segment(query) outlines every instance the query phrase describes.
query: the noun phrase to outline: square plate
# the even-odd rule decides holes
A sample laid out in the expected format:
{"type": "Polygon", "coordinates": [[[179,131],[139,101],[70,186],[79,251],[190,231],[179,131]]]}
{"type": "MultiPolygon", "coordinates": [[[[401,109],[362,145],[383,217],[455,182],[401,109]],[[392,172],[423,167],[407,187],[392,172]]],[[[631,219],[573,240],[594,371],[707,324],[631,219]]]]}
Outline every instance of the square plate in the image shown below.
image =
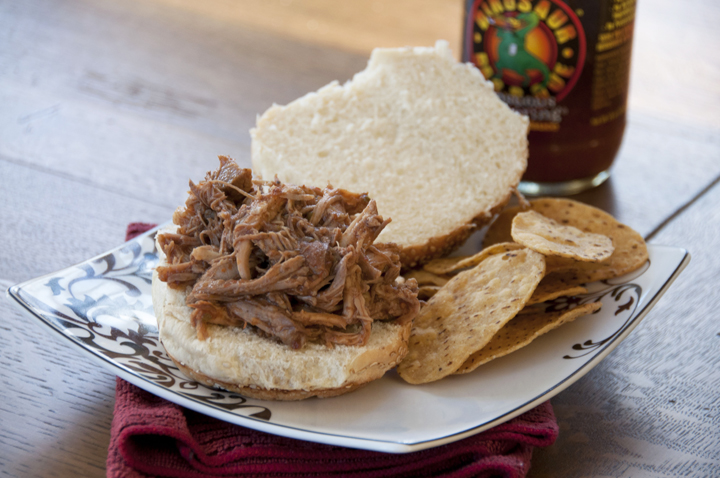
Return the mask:
{"type": "Polygon", "coordinates": [[[440,381],[420,386],[407,384],[393,371],[355,392],[335,398],[306,400],[297,402],[275,402],[247,399],[237,394],[207,387],[184,376],[167,356],[158,339],[158,332],[151,299],[151,274],[158,261],[154,239],[154,229],[106,253],[69,268],[13,286],[7,292],[21,307],[115,374],[145,390],[183,406],[228,422],[283,436],[333,445],[395,453],[407,453],[450,443],[475,434],[511,419],[559,393],[592,369],[637,326],[687,264],[690,257],[687,251],[674,247],[649,245],[650,260],[639,270],[620,278],[588,284],[588,294],[556,302],[558,307],[599,300],[604,304],[600,311],[565,325],[537,339],[525,348],[484,365],[472,373],[448,377],[440,381]]]}

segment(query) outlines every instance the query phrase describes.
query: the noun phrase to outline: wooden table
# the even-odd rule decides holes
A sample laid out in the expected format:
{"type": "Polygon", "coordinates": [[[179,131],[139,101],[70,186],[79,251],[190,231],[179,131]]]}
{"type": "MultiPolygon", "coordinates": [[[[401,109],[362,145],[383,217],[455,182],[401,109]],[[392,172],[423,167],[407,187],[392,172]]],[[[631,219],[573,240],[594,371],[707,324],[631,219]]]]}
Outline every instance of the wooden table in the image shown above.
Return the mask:
{"type": "MultiPolygon", "coordinates": [[[[3,241],[0,256],[0,284],[5,287],[79,262],[120,244],[129,221],[164,222],[184,199],[188,178],[198,178],[215,165],[217,154],[227,154],[249,166],[249,127],[272,102],[284,104],[335,79],[343,81],[364,67],[371,47],[431,43],[445,37],[458,51],[462,8],[460,0],[341,2],[326,0],[215,0],[196,2],[189,0],[7,0],[0,3],[0,217],[3,241]]],[[[578,198],[608,210],[655,243],[686,247],[693,255],[692,263],[631,336],[594,370],[552,400],[562,431],[556,445],[536,452],[530,477],[583,477],[720,476],[720,236],[720,28],[720,8],[713,0],[640,1],[637,16],[628,129],[610,181],[578,198]]],[[[4,298],[0,301],[0,472],[5,476],[103,476],[114,398],[114,377],[59,340],[4,298]]]]}

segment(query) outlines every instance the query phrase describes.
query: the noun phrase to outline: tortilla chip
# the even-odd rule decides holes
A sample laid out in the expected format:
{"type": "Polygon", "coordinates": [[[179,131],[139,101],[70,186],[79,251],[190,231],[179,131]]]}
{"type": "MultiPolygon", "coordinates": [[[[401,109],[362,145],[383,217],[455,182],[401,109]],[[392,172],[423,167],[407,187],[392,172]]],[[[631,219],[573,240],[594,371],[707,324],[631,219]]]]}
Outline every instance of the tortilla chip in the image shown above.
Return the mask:
{"type": "Polygon", "coordinates": [[[466,256],[442,258],[433,260],[423,266],[423,270],[436,274],[444,275],[449,274],[468,268],[475,266],[491,255],[498,254],[514,250],[523,249],[522,245],[512,242],[495,244],[482,250],[472,256],[466,256]]]}
{"type": "MultiPolygon", "coordinates": [[[[604,235],[611,238],[615,249],[609,259],[600,263],[581,262],[566,258],[551,256],[546,257],[547,273],[570,284],[579,284],[614,278],[631,272],[641,267],[648,259],[647,247],[642,237],[630,227],[620,223],[610,215],[594,207],[568,199],[544,198],[531,201],[531,209],[562,224],[573,226],[585,232],[604,235]]],[[[519,206],[504,210],[493,223],[487,232],[483,243],[485,247],[493,244],[512,240],[511,230],[513,217],[522,210],[519,206]]]]}
{"type": "Polygon", "coordinates": [[[511,235],[512,221],[515,216],[519,213],[530,209],[530,208],[519,206],[512,206],[504,209],[494,220],[490,225],[484,235],[482,245],[484,248],[495,244],[507,242],[514,242],[511,235]]]}
{"type": "Polygon", "coordinates": [[[526,306],[546,302],[561,297],[574,296],[587,293],[587,289],[583,287],[575,285],[571,285],[551,275],[544,278],[537,287],[529,301],[527,302],[526,306]]]}
{"type": "Polygon", "coordinates": [[[423,265],[423,270],[434,274],[443,275],[448,274],[460,269],[457,264],[462,261],[472,257],[473,256],[457,256],[455,257],[446,257],[435,259],[423,265]]]}
{"type": "Polygon", "coordinates": [[[421,285],[418,290],[418,299],[423,300],[427,300],[434,296],[441,287],[436,285],[421,285]]]}
{"type": "Polygon", "coordinates": [[[504,356],[529,344],[536,338],[564,324],[572,321],[579,317],[595,312],[601,308],[601,302],[594,302],[580,305],[572,309],[553,312],[518,315],[510,321],[480,350],[471,355],[455,373],[459,374],[468,373],[480,366],[494,359],[504,356]]]}
{"type": "Polygon", "coordinates": [[[453,373],[475,352],[480,349],[511,319],[523,308],[544,275],[545,269],[544,256],[528,249],[522,249],[491,256],[474,268],[459,274],[452,279],[433,296],[421,310],[414,323],[409,342],[409,353],[398,366],[398,374],[409,383],[417,384],[435,381],[453,373]]]}
{"type": "Polygon", "coordinates": [[[519,213],[513,218],[511,229],[511,235],[517,243],[548,256],[559,256],[585,262],[600,262],[609,258],[614,250],[612,240],[608,237],[600,234],[586,233],[574,227],[567,225],[563,225],[532,210],[519,213]]]}
{"type": "Polygon", "coordinates": [[[419,286],[427,285],[442,286],[446,284],[449,280],[449,278],[443,277],[433,273],[422,270],[413,270],[404,275],[406,280],[408,279],[415,278],[419,286]]]}

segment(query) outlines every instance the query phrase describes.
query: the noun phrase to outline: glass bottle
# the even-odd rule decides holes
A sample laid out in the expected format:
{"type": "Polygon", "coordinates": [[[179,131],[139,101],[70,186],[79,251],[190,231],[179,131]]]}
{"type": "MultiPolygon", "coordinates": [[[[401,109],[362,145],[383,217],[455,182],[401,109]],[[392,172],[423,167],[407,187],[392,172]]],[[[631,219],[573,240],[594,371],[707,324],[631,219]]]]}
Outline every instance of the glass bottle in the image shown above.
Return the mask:
{"type": "Polygon", "coordinates": [[[528,167],[519,189],[528,195],[559,195],[574,194],[602,183],[609,175],[609,170],[621,144],[625,126],[630,63],[636,0],[467,0],[462,58],[475,64],[487,79],[493,82],[498,95],[512,108],[530,117],[528,167]]]}

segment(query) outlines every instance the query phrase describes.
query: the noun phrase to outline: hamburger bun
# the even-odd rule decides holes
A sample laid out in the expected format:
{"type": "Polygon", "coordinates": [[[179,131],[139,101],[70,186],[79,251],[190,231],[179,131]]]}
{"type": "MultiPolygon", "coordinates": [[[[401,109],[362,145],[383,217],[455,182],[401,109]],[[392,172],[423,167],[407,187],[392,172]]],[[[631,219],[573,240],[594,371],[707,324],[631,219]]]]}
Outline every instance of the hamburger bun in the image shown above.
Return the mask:
{"type": "Polygon", "coordinates": [[[377,202],[381,213],[393,219],[382,232],[377,241],[397,243],[401,248],[401,260],[404,266],[411,267],[448,253],[463,243],[472,232],[488,222],[509,200],[526,168],[528,118],[513,111],[494,94],[493,87],[472,64],[456,63],[446,42],[440,40],[434,48],[375,49],[366,69],[343,85],[333,82],[284,106],[274,105],[261,116],[251,130],[253,173],[268,181],[276,176],[283,182],[298,184],[328,184],[353,191],[367,191],[377,202]]]}
{"type": "MultiPolygon", "coordinates": [[[[332,348],[318,343],[308,343],[299,351],[260,335],[250,328],[207,324],[208,337],[201,341],[191,321],[192,309],[185,303],[190,287],[182,290],[169,287],[167,283],[160,280],[156,269],[152,278],[152,301],[158,323],[159,337],[168,355],[184,374],[203,384],[236,392],[246,397],[267,400],[298,400],[314,397],[332,397],[353,391],[366,384],[381,377],[400,362],[408,352],[408,342],[412,321],[403,323],[378,321],[373,322],[369,340],[365,346],[336,345],[332,348]]],[[[162,248],[158,244],[159,266],[167,264],[162,248]]]]}

